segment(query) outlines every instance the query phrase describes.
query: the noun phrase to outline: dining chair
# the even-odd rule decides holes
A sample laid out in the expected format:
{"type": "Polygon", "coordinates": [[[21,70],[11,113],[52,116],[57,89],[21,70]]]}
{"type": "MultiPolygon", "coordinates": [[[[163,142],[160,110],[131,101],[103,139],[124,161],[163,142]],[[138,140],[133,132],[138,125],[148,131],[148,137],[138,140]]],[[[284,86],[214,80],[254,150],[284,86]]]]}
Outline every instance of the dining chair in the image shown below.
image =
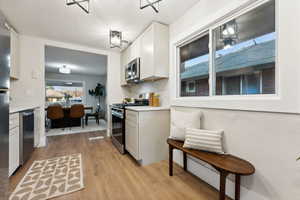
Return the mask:
{"type": "MultiPolygon", "coordinates": [[[[54,120],[63,119],[64,117],[64,113],[61,105],[57,104],[53,105],[48,106],[47,111],[47,117],[50,121],[54,120]]],[[[52,122],[48,123],[51,124],[51,123],[52,122]]],[[[50,127],[52,126],[50,125],[49,125],[50,127]]]]}
{"type": "Polygon", "coordinates": [[[95,119],[97,124],[99,125],[101,123],[99,122],[101,109],[100,105],[97,105],[97,107],[96,112],[88,113],[85,115],[85,125],[88,126],[88,122],[89,118],[93,118],[95,119]]]}
{"type": "MultiPolygon", "coordinates": [[[[81,120],[82,127],[84,128],[84,118],[85,114],[84,107],[82,104],[75,104],[71,106],[70,113],[70,120],[75,119],[76,119],[80,118],[81,120]]],[[[71,120],[70,123],[71,125],[71,120]]]]}

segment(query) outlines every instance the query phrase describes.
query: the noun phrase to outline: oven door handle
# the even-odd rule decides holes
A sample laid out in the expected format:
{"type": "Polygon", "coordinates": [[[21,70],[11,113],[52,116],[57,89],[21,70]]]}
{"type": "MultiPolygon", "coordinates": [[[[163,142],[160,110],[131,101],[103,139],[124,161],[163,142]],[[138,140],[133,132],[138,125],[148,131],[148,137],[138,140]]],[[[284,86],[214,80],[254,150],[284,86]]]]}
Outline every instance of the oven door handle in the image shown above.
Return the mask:
{"type": "Polygon", "coordinates": [[[115,110],[119,111],[123,113],[123,109],[113,107],[111,110],[114,111],[115,110]]]}
{"type": "Polygon", "coordinates": [[[112,116],[113,116],[123,119],[124,118],[123,114],[116,112],[112,111],[112,116]]]}

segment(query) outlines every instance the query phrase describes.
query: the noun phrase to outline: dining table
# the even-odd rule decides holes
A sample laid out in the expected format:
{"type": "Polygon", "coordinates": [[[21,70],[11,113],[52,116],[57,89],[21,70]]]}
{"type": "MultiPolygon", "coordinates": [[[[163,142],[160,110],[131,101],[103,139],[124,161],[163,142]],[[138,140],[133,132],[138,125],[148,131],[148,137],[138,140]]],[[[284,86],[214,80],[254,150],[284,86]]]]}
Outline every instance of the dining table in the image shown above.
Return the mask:
{"type": "MultiPolygon", "coordinates": [[[[50,127],[50,129],[60,128],[75,127],[80,127],[82,122],[80,118],[74,118],[70,119],[70,113],[71,107],[69,106],[63,106],[62,109],[63,109],[64,117],[61,119],[51,120],[50,127]]],[[[93,107],[91,106],[84,106],[84,110],[86,111],[90,111],[88,112],[91,113],[93,112],[93,107]]],[[[47,112],[48,107],[46,107],[45,110],[47,112]]]]}

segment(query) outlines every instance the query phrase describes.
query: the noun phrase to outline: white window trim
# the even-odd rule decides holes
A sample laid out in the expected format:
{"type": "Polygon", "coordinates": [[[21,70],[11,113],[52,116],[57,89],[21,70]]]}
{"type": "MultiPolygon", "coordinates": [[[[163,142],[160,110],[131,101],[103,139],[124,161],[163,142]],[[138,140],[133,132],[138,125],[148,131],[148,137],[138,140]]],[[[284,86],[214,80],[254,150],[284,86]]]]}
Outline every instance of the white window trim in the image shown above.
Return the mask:
{"type": "MultiPolygon", "coordinates": [[[[282,74],[279,74],[280,68],[278,60],[279,56],[278,43],[280,39],[278,24],[278,19],[279,1],[275,0],[276,5],[275,18],[275,30],[277,35],[276,40],[276,55],[275,78],[275,82],[276,94],[241,95],[212,96],[204,97],[179,97],[180,82],[179,64],[179,47],[184,44],[189,42],[194,38],[196,38],[208,31],[212,31],[212,28],[216,27],[253,9],[269,1],[270,0],[258,0],[256,1],[250,1],[246,4],[242,4],[238,7],[230,7],[232,11],[228,13],[228,8],[223,10],[225,12],[218,12],[219,16],[212,17],[211,22],[206,24],[196,24],[197,26],[193,27],[189,30],[187,30],[178,37],[171,41],[170,46],[171,52],[170,59],[171,82],[177,87],[171,88],[171,105],[174,106],[195,107],[220,109],[241,110],[259,111],[268,112],[296,113],[300,113],[300,105],[296,99],[291,99],[296,95],[292,95],[286,92],[283,97],[281,93],[281,88],[291,84],[285,82],[283,87],[281,86],[282,74]]],[[[214,78],[210,76],[209,80],[210,90],[210,96],[214,93],[214,88],[211,86],[214,78]]],[[[213,74],[213,67],[210,65],[210,74],[213,74]]],[[[212,44],[210,41],[210,48],[212,48],[212,44]]]]}
{"type": "MultiPolygon", "coordinates": [[[[215,57],[213,49],[214,45],[213,42],[213,30],[226,23],[252,10],[260,6],[269,1],[270,0],[261,0],[256,2],[249,6],[245,6],[244,8],[237,12],[236,12],[229,17],[225,17],[225,18],[215,23],[213,23],[203,30],[195,37],[185,39],[182,43],[177,45],[178,50],[177,61],[177,68],[180,68],[179,55],[179,51],[180,52],[179,48],[196,40],[204,36],[208,33],[209,35],[209,60],[210,58],[209,67],[209,97],[212,98],[216,96],[217,96],[215,92],[215,84],[216,76],[214,67],[214,63],[215,57]]],[[[277,69],[277,42],[278,38],[276,38],[275,53],[276,51],[275,72],[275,94],[259,94],[253,95],[255,94],[247,95],[225,95],[228,96],[236,97],[241,96],[246,96],[250,98],[253,96],[265,98],[263,97],[277,97],[279,96],[278,85],[278,80],[276,76],[278,70],[277,69]]],[[[187,98],[185,97],[180,97],[180,84],[178,84],[179,81],[180,83],[180,74],[178,74],[177,85],[177,95],[176,93],[177,98],[187,98]]],[[[201,96],[196,96],[198,97],[193,97],[196,98],[204,98],[201,96]]],[[[277,25],[275,28],[276,29],[277,25]]]]}

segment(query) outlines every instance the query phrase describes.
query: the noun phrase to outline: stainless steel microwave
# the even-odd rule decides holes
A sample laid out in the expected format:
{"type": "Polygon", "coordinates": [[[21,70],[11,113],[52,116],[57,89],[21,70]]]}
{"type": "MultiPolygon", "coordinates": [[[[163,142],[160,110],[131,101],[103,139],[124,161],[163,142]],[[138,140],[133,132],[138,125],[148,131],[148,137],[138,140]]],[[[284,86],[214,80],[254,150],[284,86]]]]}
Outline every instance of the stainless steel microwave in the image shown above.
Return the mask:
{"type": "Polygon", "coordinates": [[[139,82],[140,80],[140,58],[136,58],[127,65],[125,73],[125,78],[127,82],[139,82]]]}

